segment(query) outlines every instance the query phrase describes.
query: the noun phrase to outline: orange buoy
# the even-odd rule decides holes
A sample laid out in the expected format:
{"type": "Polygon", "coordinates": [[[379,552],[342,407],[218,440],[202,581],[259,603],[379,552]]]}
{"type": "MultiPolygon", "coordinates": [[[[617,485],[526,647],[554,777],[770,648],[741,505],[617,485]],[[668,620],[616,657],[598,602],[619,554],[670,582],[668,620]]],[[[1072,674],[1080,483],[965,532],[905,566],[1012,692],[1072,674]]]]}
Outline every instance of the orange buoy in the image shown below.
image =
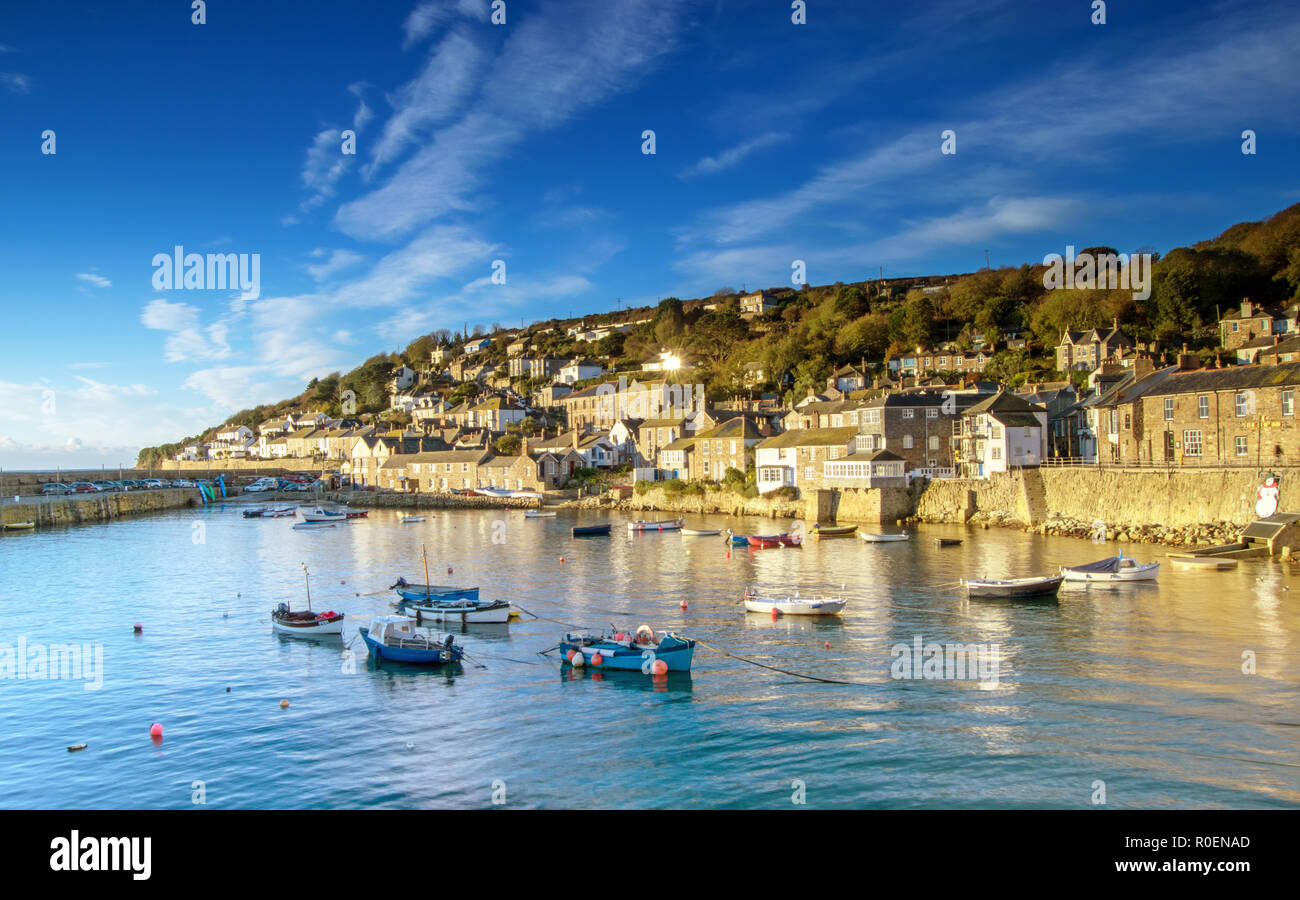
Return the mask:
{"type": "Polygon", "coordinates": [[[830,649],[830,645],[831,646],[829,641],[824,642],[824,648],[826,649],[830,649]]]}
{"type": "Polygon", "coordinates": [[[780,615],[780,611],[774,606],[771,611],[771,617],[773,620],[777,619],[780,615]]]}
{"type": "Polygon", "coordinates": [[[563,563],[565,562],[565,557],[563,556],[562,555],[559,559],[560,562],[563,563]]]}
{"type": "Polygon", "coordinates": [[[661,659],[656,659],[651,667],[651,673],[654,675],[664,675],[668,670],[667,663],[661,659]]]}
{"type": "Polygon", "coordinates": [[[688,603],[686,599],[683,599],[680,603],[680,608],[684,610],[688,609],[688,603]]]}
{"type": "Polygon", "coordinates": [[[279,704],[281,709],[285,709],[289,707],[290,703],[287,699],[282,699],[279,704]]]}
{"type": "Polygon", "coordinates": [[[159,723],[153,723],[150,729],[150,734],[152,738],[159,739],[163,736],[163,726],[159,723]]]}
{"type": "Polygon", "coordinates": [[[604,661],[602,656],[598,651],[592,655],[591,660],[591,665],[598,667],[602,665],[604,661]]]}

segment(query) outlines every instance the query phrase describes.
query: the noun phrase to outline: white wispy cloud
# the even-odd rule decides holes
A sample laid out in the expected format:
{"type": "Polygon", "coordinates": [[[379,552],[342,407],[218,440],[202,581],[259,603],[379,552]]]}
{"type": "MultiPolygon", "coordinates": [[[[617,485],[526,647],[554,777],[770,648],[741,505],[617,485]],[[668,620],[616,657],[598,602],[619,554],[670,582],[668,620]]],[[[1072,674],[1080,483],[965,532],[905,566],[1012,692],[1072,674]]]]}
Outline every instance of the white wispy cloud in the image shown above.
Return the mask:
{"type": "MultiPolygon", "coordinates": [[[[546,3],[531,16],[520,16],[485,66],[461,112],[431,134],[415,152],[400,165],[382,186],[340,207],[333,221],[343,232],[357,239],[392,240],[444,215],[477,209],[477,193],[508,153],[530,135],[554,128],[627,86],[676,45],[676,35],[689,18],[686,0],[586,0],[571,4],[546,3]]],[[[390,151],[411,122],[426,123],[447,112],[446,97],[427,98],[410,92],[394,111],[393,141],[382,143],[390,151]]],[[[454,44],[462,54],[468,45],[454,44]]]]}
{"type": "Polygon", "coordinates": [[[702,158],[679,173],[679,177],[686,178],[717,173],[734,167],[753,154],[761,150],[790,140],[791,136],[788,132],[771,131],[739,143],[714,156],[702,158]]]}
{"type": "Polygon", "coordinates": [[[24,95],[30,93],[32,86],[32,79],[27,75],[22,73],[10,72],[0,72],[0,84],[12,93],[24,95]]]}
{"type": "Polygon", "coordinates": [[[190,304],[157,298],[146,304],[141,313],[141,323],[147,328],[169,332],[164,344],[164,359],[168,362],[177,362],[208,359],[219,359],[229,357],[232,351],[228,339],[229,324],[224,321],[217,321],[205,327],[201,325],[199,308],[190,304]]]}
{"type": "Polygon", "coordinates": [[[323,248],[317,248],[311,255],[316,258],[326,257],[324,261],[306,266],[306,271],[317,282],[323,281],[338,272],[350,268],[365,260],[365,255],[353,251],[338,249],[328,251],[323,248]]]}
{"type": "Polygon", "coordinates": [[[97,287],[104,288],[111,287],[111,282],[109,279],[94,273],[76,273],[76,278],[89,283],[97,287]]]}
{"type": "Polygon", "coordinates": [[[403,27],[404,38],[402,47],[405,49],[431,35],[436,28],[459,15],[479,20],[487,20],[489,5],[488,0],[426,0],[417,5],[404,22],[403,27]]]}

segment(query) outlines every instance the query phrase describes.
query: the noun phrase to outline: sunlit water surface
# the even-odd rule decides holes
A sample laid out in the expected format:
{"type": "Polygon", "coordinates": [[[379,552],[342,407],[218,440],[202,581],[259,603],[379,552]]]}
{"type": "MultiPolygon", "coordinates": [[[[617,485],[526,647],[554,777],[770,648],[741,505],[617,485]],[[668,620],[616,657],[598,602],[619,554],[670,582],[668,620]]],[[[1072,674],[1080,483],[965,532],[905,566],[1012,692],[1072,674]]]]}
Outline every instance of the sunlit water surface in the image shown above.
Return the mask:
{"type": "MultiPolygon", "coordinates": [[[[1159,585],[1064,593],[1056,604],[967,602],[955,582],[963,576],[1040,573],[1110,554],[1087,541],[948,527],[925,528],[910,542],[869,546],[856,539],[811,541],[802,549],[733,552],[719,539],[669,533],[629,536],[618,514],[610,538],[573,539],[574,514],[528,521],[517,511],[430,512],[424,523],[403,525],[397,512],[375,510],[368,521],[310,532],[293,531],[290,520],[244,520],[234,504],[0,538],[0,644],[102,643],[103,688],[68,680],[0,680],[0,807],[192,808],[197,797],[213,808],[490,807],[494,798],[514,807],[788,808],[800,797],[810,807],[1092,807],[1103,784],[1106,807],[1288,807],[1300,804],[1300,712],[1297,689],[1300,583],[1272,562],[1247,562],[1234,572],[1180,572],[1148,546],[1136,555],[1163,562],[1159,585]],[[458,638],[476,664],[432,671],[368,660],[355,624],[390,609],[394,576],[422,582],[421,544],[427,545],[434,581],[474,585],[548,619],[469,629],[458,638]],[[693,674],[657,681],[637,673],[571,672],[550,653],[566,625],[666,628],[767,665],[851,684],[806,681],[697,648],[693,674]],[[891,646],[924,642],[997,644],[997,685],[968,680],[895,680],[891,646]],[[267,614],[277,602],[303,598],[302,563],[312,571],[313,606],[347,613],[344,641],[308,642],[273,635],[267,614]],[[769,593],[841,591],[851,601],[842,620],[812,621],[744,613],[739,596],[750,583],[769,593]],[[938,535],[964,537],[962,546],[937,548],[938,535]],[[1254,674],[1242,673],[1245,652],[1254,653],[1254,674]],[[154,721],[165,726],[161,743],[149,739],[154,721]],[[359,656],[348,672],[347,643],[359,656]]],[[[703,515],[688,526],[769,532],[790,524],[703,515]]]]}

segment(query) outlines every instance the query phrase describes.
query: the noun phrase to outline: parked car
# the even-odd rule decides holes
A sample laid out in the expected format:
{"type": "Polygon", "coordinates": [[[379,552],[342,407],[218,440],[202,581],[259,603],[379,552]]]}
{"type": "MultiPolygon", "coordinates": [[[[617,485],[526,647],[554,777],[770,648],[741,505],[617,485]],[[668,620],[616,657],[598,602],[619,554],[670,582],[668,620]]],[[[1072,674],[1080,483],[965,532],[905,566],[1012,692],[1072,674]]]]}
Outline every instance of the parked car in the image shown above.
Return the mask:
{"type": "Polygon", "coordinates": [[[244,492],[259,492],[274,491],[278,489],[278,483],[275,479],[267,478],[261,478],[244,488],[244,492]]]}
{"type": "Polygon", "coordinates": [[[121,490],[121,486],[116,481],[97,481],[92,483],[101,491],[108,492],[121,490]]]}
{"type": "Polygon", "coordinates": [[[163,480],[155,478],[145,479],[143,483],[146,489],[160,489],[166,487],[166,484],[163,480]]]}
{"type": "Polygon", "coordinates": [[[69,486],[74,493],[93,493],[98,492],[101,490],[90,482],[81,481],[71,483],[69,486]]]}
{"type": "Polygon", "coordinates": [[[74,493],[73,489],[67,485],[60,483],[48,483],[42,486],[40,494],[45,495],[57,495],[70,494],[74,493]]]}

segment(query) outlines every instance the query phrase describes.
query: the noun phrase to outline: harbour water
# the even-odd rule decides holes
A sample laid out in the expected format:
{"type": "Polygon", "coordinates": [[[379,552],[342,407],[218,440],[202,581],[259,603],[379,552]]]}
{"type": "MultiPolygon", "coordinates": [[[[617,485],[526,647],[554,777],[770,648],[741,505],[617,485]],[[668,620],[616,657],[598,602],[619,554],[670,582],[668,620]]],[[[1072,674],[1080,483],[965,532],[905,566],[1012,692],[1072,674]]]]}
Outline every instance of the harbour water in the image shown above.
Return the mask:
{"type": "MultiPolygon", "coordinates": [[[[1115,547],[1013,531],[929,527],[908,542],[868,545],[856,539],[809,541],[803,549],[752,551],[677,533],[629,535],[619,513],[610,538],[573,539],[571,525],[603,521],[597,512],[527,520],[517,511],[432,511],[423,523],[402,525],[400,511],[372,510],[368,520],[314,531],[294,531],[289,519],[244,520],[234,504],[0,537],[0,650],[75,643],[102,646],[102,683],[46,677],[0,679],[0,806],[26,808],[352,808],[679,808],[986,808],[1293,807],[1300,803],[1300,588],[1278,563],[1249,561],[1231,572],[1180,572],[1163,565],[1158,584],[1063,592],[1057,604],[966,601],[955,581],[964,576],[1039,573],[1109,555],[1115,547]],[[423,582],[420,545],[428,545],[432,581],[473,585],[546,618],[468,629],[457,637],[473,661],[443,672],[369,661],[355,636],[357,620],[388,611],[395,576],[423,582]],[[808,681],[697,648],[693,674],[657,681],[639,674],[569,670],[545,651],[568,629],[563,624],[669,629],[766,665],[849,684],[808,681]],[[921,643],[997,645],[997,679],[893,678],[891,647],[921,643]],[[313,607],[347,613],[344,641],[306,642],[273,635],[268,614],[278,602],[302,600],[304,562],[312,573],[313,607]],[[812,621],[743,612],[739,598],[748,584],[768,593],[843,593],[850,601],[842,620],[812,621]],[[961,546],[937,548],[933,536],[963,536],[961,546]],[[161,743],[149,738],[154,721],[165,727],[161,743]]],[[[688,526],[770,532],[790,524],[700,515],[688,526]]],[[[1154,547],[1140,547],[1138,559],[1166,561],[1154,547]]]]}

